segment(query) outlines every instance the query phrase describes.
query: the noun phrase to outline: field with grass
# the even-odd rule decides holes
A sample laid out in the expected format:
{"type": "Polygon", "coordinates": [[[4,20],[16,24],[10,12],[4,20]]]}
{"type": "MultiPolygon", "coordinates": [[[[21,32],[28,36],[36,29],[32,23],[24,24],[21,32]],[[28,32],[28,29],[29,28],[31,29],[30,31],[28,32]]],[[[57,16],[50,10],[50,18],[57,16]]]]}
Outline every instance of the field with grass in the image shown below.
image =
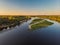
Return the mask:
{"type": "Polygon", "coordinates": [[[32,21],[31,24],[32,24],[36,22],[44,20],[42,19],[36,19],[32,21]]]}
{"type": "Polygon", "coordinates": [[[32,21],[30,25],[31,26],[31,30],[35,30],[40,28],[47,27],[53,24],[53,23],[43,19],[36,19],[32,21]]]}

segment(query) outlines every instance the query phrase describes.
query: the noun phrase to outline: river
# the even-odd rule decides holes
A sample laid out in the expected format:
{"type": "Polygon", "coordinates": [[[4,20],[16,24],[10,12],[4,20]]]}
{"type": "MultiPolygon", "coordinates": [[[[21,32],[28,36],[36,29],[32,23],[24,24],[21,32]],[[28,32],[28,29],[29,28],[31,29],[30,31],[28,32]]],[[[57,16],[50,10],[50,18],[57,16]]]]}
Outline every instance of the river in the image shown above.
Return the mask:
{"type": "MultiPolygon", "coordinates": [[[[28,25],[29,27],[29,25],[33,19],[29,20],[27,22],[23,22],[21,25],[17,26],[14,28],[10,29],[6,31],[1,32],[0,35],[0,45],[60,45],[60,23],[53,21],[52,21],[54,24],[50,26],[43,28],[32,31],[30,31],[28,25]]],[[[50,21],[50,20],[49,19],[49,21],[50,21]]]]}

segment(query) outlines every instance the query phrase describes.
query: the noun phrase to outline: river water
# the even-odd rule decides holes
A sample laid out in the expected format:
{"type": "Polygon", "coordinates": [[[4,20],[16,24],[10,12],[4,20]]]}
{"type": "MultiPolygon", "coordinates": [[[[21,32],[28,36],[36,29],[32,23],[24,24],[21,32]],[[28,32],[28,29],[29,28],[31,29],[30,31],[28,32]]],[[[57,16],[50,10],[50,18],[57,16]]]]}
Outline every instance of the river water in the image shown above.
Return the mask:
{"type": "MultiPolygon", "coordinates": [[[[20,26],[16,26],[15,28],[10,29],[6,31],[1,32],[0,35],[0,45],[60,45],[60,24],[58,22],[52,21],[54,24],[50,26],[43,28],[32,31],[30,31],[28,25],[29,27],[29,25],[33,19],[29,20],[27,22],[23,22],[20,26]]],[[[50,21],[50,20],[49,19],[49,21],[50,21]]]]}

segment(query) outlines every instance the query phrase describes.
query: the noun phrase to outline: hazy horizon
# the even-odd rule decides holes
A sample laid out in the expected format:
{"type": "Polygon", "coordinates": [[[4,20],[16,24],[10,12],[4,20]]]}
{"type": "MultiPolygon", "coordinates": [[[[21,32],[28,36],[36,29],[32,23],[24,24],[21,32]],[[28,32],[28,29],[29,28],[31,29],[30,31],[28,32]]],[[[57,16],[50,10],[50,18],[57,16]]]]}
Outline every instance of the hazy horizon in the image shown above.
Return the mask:
{"type": "Polygon", "coordinates": [[[60,0],[0,0],[0,7],[1,5],[0,10],[0,15],[60,15],[60,0]]]}

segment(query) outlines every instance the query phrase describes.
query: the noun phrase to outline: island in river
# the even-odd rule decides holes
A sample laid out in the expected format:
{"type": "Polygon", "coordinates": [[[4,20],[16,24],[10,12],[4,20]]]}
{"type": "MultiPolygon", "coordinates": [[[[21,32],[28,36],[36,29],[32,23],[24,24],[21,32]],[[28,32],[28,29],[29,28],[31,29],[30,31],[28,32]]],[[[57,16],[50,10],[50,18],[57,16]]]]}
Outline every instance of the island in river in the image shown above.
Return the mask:
{"type": "Polygon", "coordinates": [[[31,30],[35,30],[40,28],[47,27],[53,24],[53,22],[48,21],[44,19],[38,18],[36,19],[35,19],[30,23],[29,27],[31,30]]]}

